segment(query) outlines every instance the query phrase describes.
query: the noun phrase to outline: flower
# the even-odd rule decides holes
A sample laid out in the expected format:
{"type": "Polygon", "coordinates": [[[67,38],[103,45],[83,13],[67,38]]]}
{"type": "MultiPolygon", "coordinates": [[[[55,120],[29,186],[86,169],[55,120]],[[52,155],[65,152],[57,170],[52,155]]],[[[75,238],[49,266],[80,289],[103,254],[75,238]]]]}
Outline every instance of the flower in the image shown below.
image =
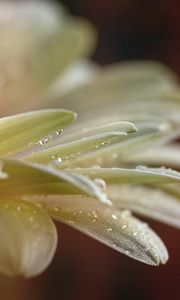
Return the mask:
{"type": "MultiPolygon", "coordinates": [[[[180,109],[179,88],[176,77],[168,68],[158,63],[145,61],[118,64],[101,68],[88,63],[76,62],[65,71],[60,54],[67,55],[67,64],[88,50],[93,38],[87,37],[84,31],[88,30],[83,20],[66,22],[66,16],[60,22],[57,9],[47,10],[46,4],[31,4],[19,4],[18,10],[13,4],[2,4],[7,13],[2,15],[6,21],[2,33],[7,29],[8,35],[4,35],[5,42],[10,33],[21,37],[22,44],[17,43],[14,59],[25,57],[25,61],[33,68],[19,79],[11,82],[1,88],[1,97],[7,105],[3,106],[3,116],[10,112],[25,111],[30,107],[40,109],[35,111],[20,113],[0,119],[0,232],[1,236],[0,251],[0,272],[10,276],[22,275],[26,277],[36,276],[45,270],[53,258],[57,243],[57,233],[52,219],[61,221],[79,230],[113,248],[137,260],[152,265],[158,265],[168,260],[168,253],[164,244],[155,232],[130,213],[151,218],[180,228],[180,191],[179,187],[180,173],[168,167],[180,167],[179,146],[169,143],[179,135],[179,113],[180,109]],[[30,37],[31,54],[28,50],[25,42],[28,30],[33,28],[32,12],[36,19],[37,36],[30,37]],[[72,55],[72,40],[78,41],[81,27],[84,42],[80,44],[77,56],[72,55]],[[61,53],[57,45],[59,34],[63,45],[69,44],[61,53]],[[79,120],[72,127],[71,124],[76,118],[76,114],[69,109],[79,112],[79,120]],[[52,60],[52,55],[46,58],[52,45],[56,64],[52,60]],[[64,75],[57,80],[56,84],[52,84],[62,71],[64,75]],[[21,28],[25,18],[29,26],[21,28]],[[52,64],[52,70],[47,74],[43,74],[52,64]],[[11,102],[15,91],[15,105],[11,102]],[[22,100],[27,95],[27,102],[23,104],[22,100]],[[41,58],[39,66],[35,66],[39,58],[41,58]],[[76,37],[72,39],[67,38],[71,34],[76,37]],[[46,107],[57,107],[50,110],[46,107]],[[77,81],[77,74],[81,74],[77,81]],[[43,94],[45,101],[41,101],[43,94]],[[59,106],[66,108],[59,110],[59,106]],[[37,75],[38,81],[34,80],[37,75]]],[[[11,52],[2,51],[1,61],[7,73],[7,65],[12,56],[11,52]]],[[[19,70],[16,63],[15,71],[19,70]]]]}
{"type": "Polygon", "coordinates": [[[26,2],[20,1],[1,1],[0,6],[0,35],[1,39],[0,58],[0,64],[1,68],[0,75],[0,93],[1,101],[0,106],[1,116],[17,113],[36,108],[36,104],[40,105],[44,105],[44,99],[46,94],[56,79],[64,74],[71,64],[75,63],[75,61],[88,55],[94,47],[95,43],[95,31],[92,25],[87,21],[79,17],[74,18],[69,15],[67,11],[60,5],[45,3],[38,1],[30,1],[26,2]]]}
{"type": "MultiPolygon", "coordinates": [[[[130,146],[138,147],[139,142],[146,144],[145,137],[149,139],[150,132],[136,133],[136,128],[132,123],[120,121],[113,122],[79,131],[68,133],[62,133],[65,127],[75,118],[75,113],[68,111],[56,109],[52,110],[43,110],[16,115],[0,119],[1,135],[0,153],[1,157],[0,191],[1,197],[0,208],[1,236],[4,237],[4,242],[0,244],[0,264],[2,272],[9,275],[22,274],[27,277],[35,276],[43,271],[52,259],[56,246],[57,236],[55,228],[50,218],[64,222],[78,229],[123,253],[148,264],[155,265],[166,262],[168,258],[167,250],[158,236],[146,225],[131,215],[129,209],[140,215],[144,215],[175,226],[180,227],[179,217],[180,213],[178,181],[180,180],[180,173],[169,169],[140,167],[132,168],[106,167],[113,159],[119,157],[119,161],[125,162],[127,160],[119,155],[122,150],[126,152],[130,146]],[[94,165],[100,158],[102,167],[94,165]]],[[[165,133],[153,128],[151,132],[151,138],[157,136],[159,141],[165,138],[165,133]]]]}

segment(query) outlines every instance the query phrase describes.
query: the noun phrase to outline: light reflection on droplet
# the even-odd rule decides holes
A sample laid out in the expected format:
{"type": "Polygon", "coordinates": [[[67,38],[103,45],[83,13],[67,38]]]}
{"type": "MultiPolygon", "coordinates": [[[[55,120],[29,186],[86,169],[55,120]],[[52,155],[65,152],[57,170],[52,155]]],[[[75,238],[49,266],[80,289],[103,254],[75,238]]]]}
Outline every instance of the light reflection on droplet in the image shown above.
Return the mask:
{"type": "Polygon", "coordinates": [[[51,141],[52,137],[50,134],[49,136],[45,137],[42,139],[38,141],[38,144],[42,146],[45,146],[46,145],[51,141]]]}
{"type": "Polygon", "coordinates": [[[127,227],[127,225],[125,224],[121,226],[121,229],[126,229],[127,227]]]}
{"type": "Polygon", "coordinates": [[[94,178],[94,182],[104,191],[106,191],[106,184],[104,180],[100,178],[96,178],[95,180],[94,178]]]}
{"type": "Polygon", "coordinates": [[[117,216],[114,214],[112,214],[112,218],[115,220],[117,220],[117,216]]]}
{"type": "Polygon", "coordinates": [[[56,131],[56,135],[60,136],[61,134],[62,136],[63,130],[64,129],[59,129],[61,130],[56,131]]]}

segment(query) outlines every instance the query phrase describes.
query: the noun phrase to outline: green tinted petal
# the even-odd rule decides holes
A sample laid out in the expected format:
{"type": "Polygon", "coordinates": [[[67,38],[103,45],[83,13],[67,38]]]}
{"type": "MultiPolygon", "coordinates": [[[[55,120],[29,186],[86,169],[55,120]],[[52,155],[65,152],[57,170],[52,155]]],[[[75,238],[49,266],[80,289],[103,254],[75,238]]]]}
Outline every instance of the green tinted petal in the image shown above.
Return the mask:
{"type": "Polygon", "coordinates": [[[49,166],[31,164],[16,160],[2,160],[3,164],[3,171],[7,173],[9,177],[6,179],[0,180],[0,195],[26,195],[39,194],[43,195],[56,194],[74,194],[85,195],[95,197],[100,200],[100,202],[111,205],[111,203],[106,194],[102,186],[100,186],[94,181],[84,176],[80,175],[72,174],[68,172],[59,171],[49,166]]]}
{"type": "Polygon", "coordinates": [[[50,143],[52,136],[50,135],[56,131],[61,130],[68,125],[74,120],[76,116],[74,112],[63,110],[53,109],[49,110],[45,110],[30,112],[26,113],[3,118],[0,119],[0,141],[1,139],[0,148],[0,156],[7,156],[12,155],[17,152],[27,149],[35,145],[39,142],[41,146],[42,144],[46,145],[49,141],[50,143]]]}
{"type": "MultiPolygon", "coordinates": [[[[112,144],[115,144],[121,141],[128,133],[132,133],[136,131],[135,127],[132,123],[126,122],[116,122],[91,129],[86,130],[83,131],[81,139],[74,140],[74,135],[71,139],[74,141],[46,149],[40,152],[36,152],[30,156],[25,159],[29,161],[34,161],[40,163],[48,163],[57,160],[60,164],[67,160],[74,159],[92,151],[103,148],[112,144]],[[91,134],[97,134],[92,136],[91,134]]],[[[77,132],[76,136],[79,134],[77,132]]],[[[62,139],[63,142],[63,136],[62,139]]]]}
{"type": "Polygon", "coordinates": [[[96,167],[88,168],[80,168],[68,170],[68,172],[87,176],[92,179],[100,178],[104,180],[109,184],[120,184],[124,183],[135,184],[149,184],[157,186],[160,184],[161,185],[167,183],[175,183],[180,182],[180,173],[176,171],[162,167],[163,168],[150,168],[143,166],[139,166],[135,168],[137,169],[114,168],[101,168],[94,166],[96,167]]]}
{"type": "MultiPolygon", "coordinates": [[[[101,167],[120,167],[124,165],[128,164],[129,160],[134,162],[133,157],[137,154],[142,152],[145,153],[149,148],[153,147],[153,148],[164,142],[168,138],[168,134],[159,130],[156,128],[148,128],[148,124],[146,128],[142,128],[136,133],[130,134],[126,136],[122,136],[120,142],[115,144],[108,145],[105,147],[96,150],[96,151],[85,153],[80,156],[70,160],[66,161],[59,165],[60,168],[68,168],[81,167],[85,168],[90,167],[97,165],[101,167]]],[[[69,134],[69,139],[71,136],[69,134]]]]}

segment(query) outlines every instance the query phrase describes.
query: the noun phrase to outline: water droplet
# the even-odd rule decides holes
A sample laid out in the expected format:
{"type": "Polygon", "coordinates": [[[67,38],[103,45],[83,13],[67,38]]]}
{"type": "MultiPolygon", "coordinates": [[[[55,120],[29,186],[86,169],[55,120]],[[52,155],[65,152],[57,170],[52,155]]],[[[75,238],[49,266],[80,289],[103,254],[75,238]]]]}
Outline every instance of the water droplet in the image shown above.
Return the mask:
{"type": "Polygon", "coordinates": [[[133,235],[136,236],[137,236],[137,232],[134,232],[133,235]]]}
{"type": "Polygon", "coordinates": [[[75,222],[72,220],[68,220],[69,225],[70,224],[74,224],[75,222]]]}
{"type": "Polygon", "coordinates": [[[58,212],[59,210],[58,206],[57,208],[56,206],[54,209],[55,212],[58,212]]]}
{"type": "Polygon", "coordinates": [[[92,214],[94,218],[98,218],[98,215],[96,211],[92,211],[92,214]]]}
{"type": "Polygon", "coordinates": [[[19,211],[21,210],[21,206],[17,206],[16,210],[17,208],[17,211],[19,211]]]}
{"type": "Polygon", "coordinates": [[[112,230],[111,226],[110,228],[109,226],[106,230],[107,232],[111,232],[112,230]]]}
{"type": "Polygon", "coordinates": [[[61,130],[56,131],[56,135],[60,136],[61,134],[62,136],[63,130],[64,129],[59,129],[61,130]]]}
{"type": "Polygon", "coordinates": [[[106,191],[106,184],[104,180],[100,178],[96,178],[95,180],[94,178],[94,182],[104,191],[106,191]]]}
{"type": "Polygon", "coordinates": [[[149,247],[145,247],[145,251],[148,252],[149,252],[150,248],[149,247]]]}
{"type": "Polygon", "coordinates": [[[42,146],[45,146],[46,145],[51,141],[52,137],[53,136],[48,136],[46,137],[45,137],[42,139],[38,141],[38,144],[42,146]]]}
{"type": "Polygon", "coordinates": [[[58,163],[62,163],[62,158],[60,157],[57,159],[58,163]]]}
{"type": "Polygon", "coordinates": [[[37,202],[36,205],[38,208],[45,209],[46,208],[46,204],[43,202],[37,202]]]}
{"type": "Polygon", "coordinates": [[[127,225],[125,224],[121,226],[121,229],[126,229],[127,227],[127,225]]]}
{"type": "Polygon", "coordinates": [[[117,220],[117,216],[114,214],[112,214],[112,218],[115,220],[117,220]]]}

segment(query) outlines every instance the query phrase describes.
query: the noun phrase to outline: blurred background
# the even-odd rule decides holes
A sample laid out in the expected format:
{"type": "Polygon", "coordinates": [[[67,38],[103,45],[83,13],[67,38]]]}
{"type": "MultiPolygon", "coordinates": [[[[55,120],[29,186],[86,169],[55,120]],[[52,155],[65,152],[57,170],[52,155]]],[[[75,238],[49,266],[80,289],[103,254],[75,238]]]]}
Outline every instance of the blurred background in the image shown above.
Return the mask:
{"type": "Polygon", "coordinates": [[[73,14],[84,16],[93,22],[98,30],[99,34],[99,44],[94,58],[99,62],[104,64],[106,63],[124,60],[139,59],[146,58],[155,59],[167,64],[179,73],[180,69],[180,2],[177,0],[150,0],[91,0],[64,0],[58,2],[62,2],[67,6],[73,14]]]}
{"type": "MultiPolygon", "coordinates": [[[[53,262],[46,272],[37,278],[26,281],[22,279],[10,279],[0,276],[0,299],[39,300],[53,300],[57,299],[66,300],[129,300],[133,299],[160,300],[180,300],[179,282],[180,276],[180,236],[178,231],[167,226],[148,221],[151,226],[163,239],[169,251],[170,259],[167,265],[158,267],[159,268],[144,265],[124,256],[84,235],[64,225],[57,224],[59,235],[59,246],[53,262]]],[[[81,0],[63,0],[62,2],[68,7],[72,14],[86,17],[95,24],[99,34],[98,46],[93,58],[101,64],[119,61],[145,58],[154,59],[167,64],[180,74],[180,2],[176,0],[81,0]]]]}

